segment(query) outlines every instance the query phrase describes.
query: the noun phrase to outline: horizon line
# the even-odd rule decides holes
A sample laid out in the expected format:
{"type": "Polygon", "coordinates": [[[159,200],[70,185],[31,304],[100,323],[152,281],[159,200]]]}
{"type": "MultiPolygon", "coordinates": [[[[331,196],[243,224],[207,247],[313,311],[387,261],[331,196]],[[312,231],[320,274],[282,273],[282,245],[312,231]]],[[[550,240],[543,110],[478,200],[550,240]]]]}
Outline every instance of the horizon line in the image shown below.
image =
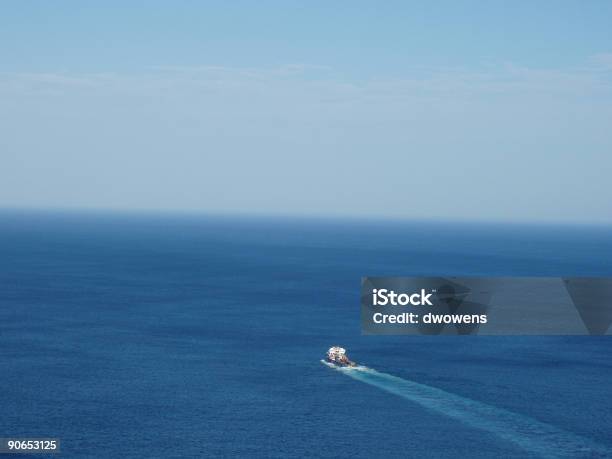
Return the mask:
{"type": "Polygon", "coordinates": [[[252,211],[237,210],[227,211],[200,209],[140,208],[88,207],[48,206],[14,206],[0,205],[0,213],[30,213],[75,215],[88,214],[161,217],[165,216],[190,217],[236,218],[282,220],[308,220],[336,222],[347,221],[366,223],[388,223],[403,224],[418,223],[504,225],[527,226],[601,227],[612,227],[612,220],[595,220],[591,221],[579,220],[545,219],[531,219],[473,218],[469,217],[463,218],[439,216],[425,216],[373,215],[359,214],[303,213],[252,211]]]}

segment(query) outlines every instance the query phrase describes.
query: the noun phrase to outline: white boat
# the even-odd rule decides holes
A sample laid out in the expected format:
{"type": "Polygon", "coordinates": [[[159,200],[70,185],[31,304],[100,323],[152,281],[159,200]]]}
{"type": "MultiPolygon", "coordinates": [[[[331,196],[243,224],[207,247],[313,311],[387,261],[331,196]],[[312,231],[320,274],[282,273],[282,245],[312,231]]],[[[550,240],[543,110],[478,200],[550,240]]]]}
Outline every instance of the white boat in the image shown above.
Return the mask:
{"type": "Polygon", "coordinates": [[[326,358],[326,362],[330,363],[337,366],[344,367],[352,367],[356,366],[356,363],[347,358],[346,349],[339,346],[332,346],[327,352],[326,358]]]}

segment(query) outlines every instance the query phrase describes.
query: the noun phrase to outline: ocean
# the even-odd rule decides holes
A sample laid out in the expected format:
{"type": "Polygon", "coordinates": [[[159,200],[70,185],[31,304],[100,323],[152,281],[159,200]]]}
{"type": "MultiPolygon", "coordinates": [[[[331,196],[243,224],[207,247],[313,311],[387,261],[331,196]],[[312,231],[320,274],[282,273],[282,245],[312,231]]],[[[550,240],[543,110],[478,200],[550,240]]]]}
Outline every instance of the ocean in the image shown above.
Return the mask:
{"type": "Polygon", "coordinates": [[[436,457],[612,457],[612,337],[361,336],[359,294],[361,276],[612,276],[612,232],[610,227],[390,221],[261,217],[3,210],[0,217],[0,437],[60,437],[63,458],[284,457],[436,457]],[[326,350],[335,343],[347,347],[350,357],[369,368],[353,374],[320,364],[326,350]]]}

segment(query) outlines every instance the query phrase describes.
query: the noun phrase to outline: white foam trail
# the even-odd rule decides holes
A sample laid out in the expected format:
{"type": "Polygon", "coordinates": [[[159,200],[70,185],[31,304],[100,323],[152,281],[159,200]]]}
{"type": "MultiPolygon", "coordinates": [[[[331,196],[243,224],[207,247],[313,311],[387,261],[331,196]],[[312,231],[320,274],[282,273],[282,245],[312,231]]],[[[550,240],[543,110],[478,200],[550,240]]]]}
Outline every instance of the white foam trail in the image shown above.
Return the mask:
{"type": "Polygon", "coordinates": [[[457,395],[429,386],[400,378],[365,367],[341,368],[328,364],[335,369],[356,380],[369,384],[418,404],[426,408],[458,420],[472,427],[490,432],[503,439],[511,442],[532,453],[549,458],[572,457],[605,458],[612,457],[612,450],[591,440],[563,430],[537,420],[457,395]]]}

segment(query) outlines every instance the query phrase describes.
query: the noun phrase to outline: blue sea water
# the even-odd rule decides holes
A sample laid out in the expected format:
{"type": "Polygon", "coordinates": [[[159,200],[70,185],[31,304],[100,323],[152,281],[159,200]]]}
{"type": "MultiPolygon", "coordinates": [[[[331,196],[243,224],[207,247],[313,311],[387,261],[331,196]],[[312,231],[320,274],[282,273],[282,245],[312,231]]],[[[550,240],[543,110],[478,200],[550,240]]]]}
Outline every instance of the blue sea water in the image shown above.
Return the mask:
{"type": "Polygon", "coordinates": [[[611,228],[423,222],[405,222],[205,216],[1,211],[0,222],[0,436],[61,437],[63,457],[387,457],[534,457],[566,455],[570,457],[607,457],[612,448],[612,339],[608,337],[480,337],[360,336],[359,279],[366,275],[463,275],[612,276],[612,233],[611,228]],[[330,344],[346,345],[352,358],[374,369],[372,374],[349,376],[319,363],[330,344]]]}

